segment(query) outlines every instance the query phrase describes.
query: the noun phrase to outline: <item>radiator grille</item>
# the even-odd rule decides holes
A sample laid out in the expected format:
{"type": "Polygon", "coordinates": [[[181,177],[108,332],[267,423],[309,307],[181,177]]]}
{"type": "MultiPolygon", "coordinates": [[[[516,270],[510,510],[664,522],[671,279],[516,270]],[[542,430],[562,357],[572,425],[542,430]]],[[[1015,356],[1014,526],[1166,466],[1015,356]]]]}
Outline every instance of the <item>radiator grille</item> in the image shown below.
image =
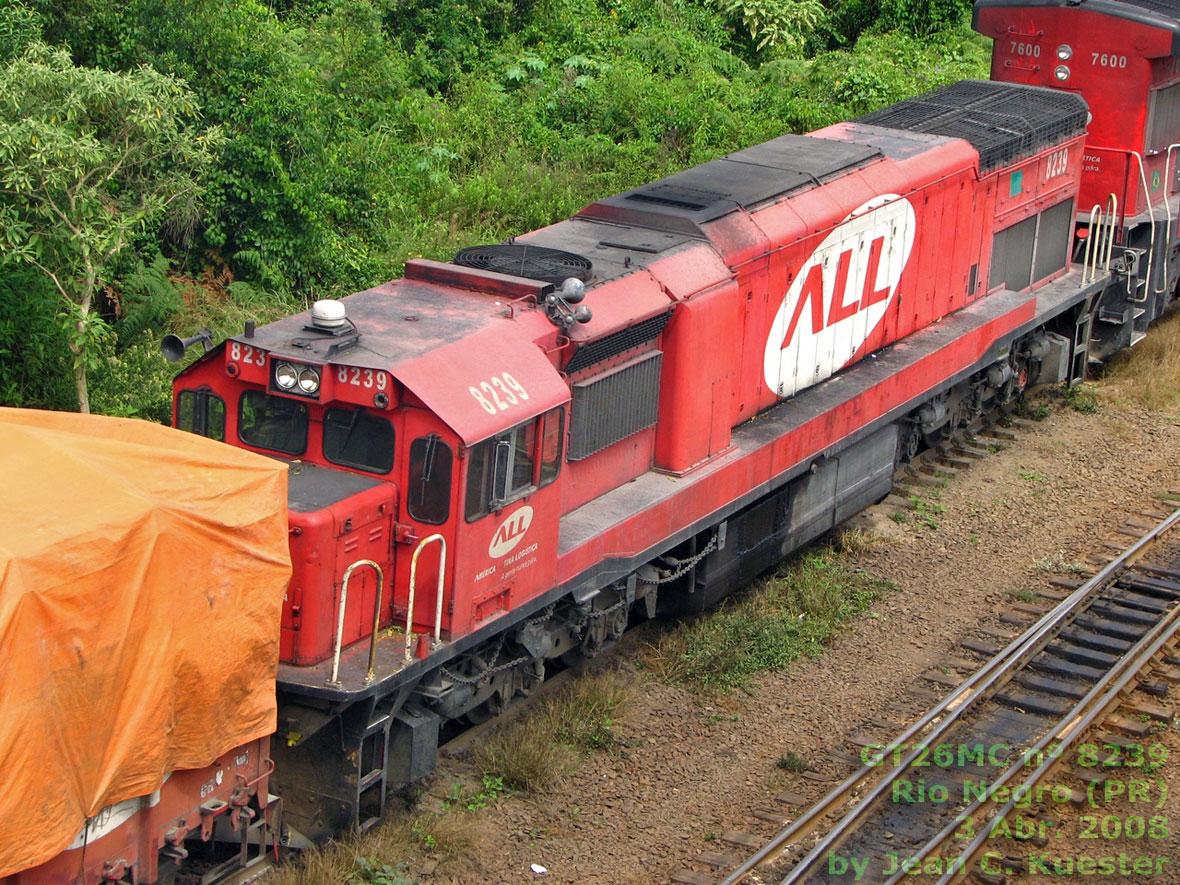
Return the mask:
{"type": "Polygon", "coordinates": [[[573,461],[585,458],[639,431],[656,423],[662,353],[657,351],[646,355],[603,376],[573,385],[572,394],[570,441],[568,458],[573,461]]]}
{"type": "Polygon", "coordinates": [[[1080,96],[1050,89],[984,81],[961,81],[938,90],[873,112],[858,118],[858,122],[891,128],[966,139],[980,153],[980,170],[987,170],[1033,154],[1046,147],[1083,133],[1087,123],[1087,108],[1080,96]]]}
{"type": "Polygon", "coordinates": [[[671,316],[671,311],[636,323],[622,330],[584,344],[574,354],[564,368],[565,373],[574,373],[653,339],[657,337],[667,324],[671,316]]]}

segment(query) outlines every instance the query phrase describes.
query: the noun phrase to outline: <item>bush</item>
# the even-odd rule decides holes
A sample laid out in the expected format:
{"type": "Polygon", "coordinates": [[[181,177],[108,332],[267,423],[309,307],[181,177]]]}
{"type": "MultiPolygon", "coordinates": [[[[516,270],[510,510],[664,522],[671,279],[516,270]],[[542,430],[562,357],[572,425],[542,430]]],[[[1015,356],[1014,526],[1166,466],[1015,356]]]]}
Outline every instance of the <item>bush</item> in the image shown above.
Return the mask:
{"type": "MultiPolygon", "coordinates": [[[[414,255],[448,260],[462,246],[502,239],[567,217],[591,201],[781,134],[816,129],[963,76],[986,75],[987,42],[956,27],[930,34],[939,25],[963,20],[960,0],[892,0],[881,7],[855,0],[832,6],[815,32],[807,3],[754,4],[755,26],[743,26],[746,7],[668,0],[432,0],[291,0],[277,5],[248,0],[130,0],[122,4],[37,2],[41,20],[17,3],[0,15],[0,50],[27,37],[43,18],[45,39],[69,43],[76,63],[126,70],[145,64],[183,78],[197,97],[205,123],[219,125],[226,136],[208,183],[206,212],[191,229],[147,231],[110,288],[117,302],[105,316],[119,337],[106,367],[104,402],[115,408],[163,414],[129,399],[136,378],[157,389],[129,347],[149,331],[239,331],[244,316],[225,286],[250,287],[250,312],[260,320],[296,309],[306,300],[343,295],[388,280],[414,255]],[[758,45],[776,20],[783,35],[758,45]],[[170,295],[166,278],[187,278],[170,295]],[[900,32],[881,34],[884,21],[900,32]]],[[[18,366],[4,383],[23,401],[68,403],[18,366]]]]}

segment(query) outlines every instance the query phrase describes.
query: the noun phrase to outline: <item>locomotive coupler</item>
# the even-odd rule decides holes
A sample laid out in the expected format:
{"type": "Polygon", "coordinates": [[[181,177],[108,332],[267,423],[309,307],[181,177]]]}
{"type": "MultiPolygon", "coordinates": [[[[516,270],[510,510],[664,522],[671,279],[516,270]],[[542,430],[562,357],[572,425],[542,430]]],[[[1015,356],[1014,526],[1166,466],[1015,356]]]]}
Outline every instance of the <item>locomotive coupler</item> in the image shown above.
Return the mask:
{"type": "Polygon", "coordinates": [[[239,786],[234,791],[230,799],[232,810],[229,817],[231,828],[236,831],[243,817],[248,825],[255,815],[254,811],[248,804],[251,798],[251,792],[245,786],[239,786]]]}

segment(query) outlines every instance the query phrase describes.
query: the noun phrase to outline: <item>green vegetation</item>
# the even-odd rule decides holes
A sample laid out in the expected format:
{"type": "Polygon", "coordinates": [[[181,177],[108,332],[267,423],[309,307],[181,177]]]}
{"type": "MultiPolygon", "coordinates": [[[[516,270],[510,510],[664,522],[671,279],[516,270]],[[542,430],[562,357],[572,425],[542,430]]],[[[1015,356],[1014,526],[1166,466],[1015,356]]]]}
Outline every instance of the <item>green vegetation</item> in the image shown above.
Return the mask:
{"type": "Polygon", "coordinates": [[[338,296],[393,278],[411,256],[448,259],[461,246],[496,241],[568,216],[592,200],[783,133],[818,128],[960,78],[985,75],[989,43],[967,30],[968,0],[510,0],[295,0],[273,5],[249,0],[128,0],[124,3],[12,0],[0,8],[0,62],[7,110],[0,139],[0,206],[6,247],[0,269],[0,403],[75,409],[83,392],[62,368],[81,365],[94,411],[166,417],[169,367],[154,351],[159,335],[210,326],[218,335],[299,308],[314,298],[338,296]],[[88,251],[54,225],[32,221],[32,189],[13,186],[15,172],[32,161],[90,189],[86,220],[104,240],[88,251]],[[105,182],[84,174],[123,152],[119,123],[138,129],[154,151],[134,175],[126,166],[105,182]],[[96,101],[124,90],[124,110],[96,101]],[[53,117],[49,95],[72,96],[53,117]],[[29,140],[34,122],[53,138],[29,140]],[[58,286],[29,259],[55,271],[58,286]]]}
{"type": "Polygon", "coordinates": [[[762,673],[782,671],[801,655],[817,656],[844,620],[864,611],[880,593],[892,586],[850,566],[830,547],[820,547],[803,553],[740,596],[727,601],[720,608],[663,636],[645,657],[645,665],[660,678],[706,691],[749,691],[753,679],[762,673]]]}
{"type": "Polygon", "coordinates": [[[1161,411],[1173,408],[1180,400],[1180,313],[1173,311],[1153,326],[1148,337],[1132,348],[1122,352],[1112,360],[1104,380],[1107,388],[1115,395],[1133,400],[1150,409],[1161,411]]]}
{"type": "MultiPolygon", "coordinates": [[[[936,529],[940,526],[937,517],[946,511],[945,506],[917,494],[911,494],[909,499],[913,512],[913,518],[916,523],[931,529],[936,529]]],[[[930,499],[936,499],[940,497],[940,493],[934,490],[927,493],[930,499]]]]}
{"type": "Polygon", "coordinates": [[[76,397],[80,411],[89,412],[87,373],[98,359],[99,346],[111,330],[94,308],[98,292],[111,282],[111,265],[137,235],[150,227],[167,224],[181,230],[195,223],[197,200],[221,138],[217,130],[198,127],[192,96],[179,81],[146,67],[122,74],[74,66],[66,52],[35,43],[0,71],[0,192],[7,198],[0,203],[0,224],[6,229],[7,262],[21,262],[40,270],[60,297],[55,315],[72,358],[76,397]]]}
{"type": "Polygon", "coordinates": [[[350,885],[365,883],[365,885],[413,885],[414,880],[402,875],[404,869],[400,864],[398,870],[387,864],[378,863],[364,857],[356,857],[355,868],[345,881],[350,885]]]}
{"type": "Polygon", "coordinates": [[[1096,391],[1093,385],[1082,384],[1077,386],[1064,388],[1064,396],[1066,404],[1075,411],[1083,413],[1096,413],[1100,411],[1100,407],[1096,391]]]}
{"type": "Polygon", "coordinates": [[[481,780],[481,787],[473,790],[455,782],[448,792],[443,804],[445,808],[456,806],[472,811],[484,808],[504,792],[505,788],[503,778],[484,774],[481,780]]]}
{"type": "Polygon", "coordinates": [[[482,773],[485,788],[489,781],[505,788],[536,792],[552,786],[575,769],[580,758],[588,753],[601,750],[612,751],[624,742],[614,729],[615,721],[628,702],[631,692],[631,683],[626,674],[618,670],[605,670],[582,675],[554,698],[545,700],[521,722],[502,729],[482,740],[474,749],[475,763],[482,773]]]}
{"type": "Polygon", "coordinates": [[[382,824],[363,834],[355,834],[346,839],[328,842],[300,854],[295,863],[285,864],[270,873],[266,881],[279,885],[324,885],[329,882],[351,885],[410,885],[418,880],[406,871],[428,857],[441,861],[470,856],[472,841],[469,814],[446,813],[441,815],[390,814],[382,824]]]}
{"type": "Polygon", "coordinates": [[[810,766],[806,759],[793,751],[788,751],[787,753],[779,757],[775,765],[781,770],[791,773],[801,773],[810,769],[810,766]]]}

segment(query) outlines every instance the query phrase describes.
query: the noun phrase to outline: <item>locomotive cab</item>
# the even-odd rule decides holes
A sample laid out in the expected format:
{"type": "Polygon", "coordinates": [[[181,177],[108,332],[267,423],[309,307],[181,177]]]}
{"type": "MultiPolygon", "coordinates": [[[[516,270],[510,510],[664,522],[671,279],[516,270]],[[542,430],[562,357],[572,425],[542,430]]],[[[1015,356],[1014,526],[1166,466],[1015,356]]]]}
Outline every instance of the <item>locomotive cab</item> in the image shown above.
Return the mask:
{"type": "MultiPolygon", "coordinates": [[[[418,656],[459,634],[463,635],[551,585],[556,559],[556,519],[533,520],[538,511],[558,511],[557,479],[563,459],[568,388],[535,345],[507,324],[470,335],[450,347],[415,349],[410,338],[406,360],[363,365],[362,330],[331,302],[304,316],[229,340],[179,375],[174,396],[175,424],[184,429],[280,458],[289,463],[289,506],[293,577],[283,610],[281,662],[294,667],[333,667],[328,682],[341,685],[364,655],[347,653],[350,646],[366,644],[387,668],[407,663],[402,646],[418,656]],[[337,324],[327,329],[317,311],[333,316],[337,324]]],[[[388,353],[393,342],[373,336],[373,347],[388,353]]],[[[370,654],[363,676],[372,681],[370,654]]]]}

